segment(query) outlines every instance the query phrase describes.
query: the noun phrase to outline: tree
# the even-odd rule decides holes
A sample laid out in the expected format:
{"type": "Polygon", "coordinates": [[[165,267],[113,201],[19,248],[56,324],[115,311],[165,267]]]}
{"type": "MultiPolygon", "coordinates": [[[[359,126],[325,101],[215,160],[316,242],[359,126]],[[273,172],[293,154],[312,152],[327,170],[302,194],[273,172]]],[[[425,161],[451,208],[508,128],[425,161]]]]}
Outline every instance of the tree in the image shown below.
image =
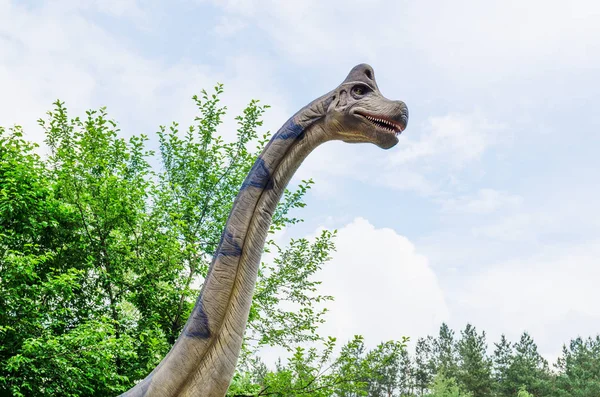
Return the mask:
{"type": "Polygon", "coordinates": [[[374,397],[389,397],[394,396],[399,388],[402,361],[401,361],[403,352],[405,352],[406,338],[404,338],[402,342],[390,341],[380,344],[374,349],[367,354],[366,359],[368,374],[368,395],[374,397]]]}
{"type": "Polygon", "coordinates": [[[470,397],[473,395],[468,392],[462,392],[456,382],[454,378],[448,378],[443,375],[443,373],[439,373],[441,374],[436,375],[434,381],[430,388],[432,392],[426,396],[431,397],[470,397]]]}
{"type": "Polygon", "coordinates": [[[329,338],[318,350],[315,346],[310,348],[298,347],[284,365],[280,360],[276,365],[275,370],[271,371],[258,359],[252,359],[252,369],[247,372],[237,374],[232,385],[228,391],[228,396],[303,396],[341,397],[376,396],[387,397],[395,395],[397,375],[397,364],[401,354],[405,349],[406,339],[381,343],[374,349],[366,351],[363,338],[356,336],[341,348],[338,356],[333,354],[336,342],[334,338],[329,338]]]}
{"type": "Polygon", "coordinates": [[[493,377],[495,385],[495,391],[498,396],[512,396],[512,386],[509,382],[509,371],[513,362],[513,349],[511,343],[507,340],[506,336],[502,333],[500,343],[495,343],[495,347],[493,359],[493,377]]]}
{"type": "Polygon", "coordinates": [[[461,339],[457,342],[457,347],[459,359],[459,369],[457,379],[458,383],[463,389],[472,393],[474,397],[485,397],[490,395],[492,389],[491,366],[491,361],[486,354],[487,344],[486,346],[485,331],[478,335],[476,328],[469,323],[461,333],[461,339]]]}
{"type": "MultiPolygon", "coordinates": [[[[18,127],[9,135],[2,129],[2,155],[0,221],[2,225],[0,268],[0,335],[1,339],[0,389],[12,395],[107,395],[120,391],[128,381],[129,364],[135,342],[114,320],[114,314],[120,311],[115,300],[110,301],[109,289],[114,293],[118,283],[109,286],[107,280],[116,275],[101,267],[113,261],[103,252],[94,259],[90,251],[100,252],[102,245],[98,240],[92,240],[82,227],[86,208],[77,205],[83,202],[70,200],[73,196],[90,193],[75,190],[66,198],[62,188],[69,179],[82,178],[76,182],[86,183],[83,173],[70,176],[44,162],[33,152],[34,146],[24,141],[18,127]]],[[[66,116],[60,109],[53,115],[52,134],[69,134],[66,116]]],[[[74,163],[72,154],[76,149],[73,144],[59,166],[72,169],[84,165],[74,163]]],[[[77,139],[91,139],[97,130],[89,126],[77,139]]],[[[118,151],[130,154],[130,148],[123,142],[118,151]]],[[[98,235],[106,229],[97,220],[98,235]]],[[[100,177],[103,170],[97,169],[100,181],[96,186],[106,181],[100,177]]],[[[119,198],[126,202],[136,193],[119,198]]],[[[113,213],[120,208],[105,209],[107,213],[113,213]]],[[[106,157],[104,161],[110,163],[115,159],[106,157]]],[[[113,182],[119,183],[118,176],[113,182]]],[[[126,163],[121,171],[127,169],[126,163]]]]}
{"type": "Polygon", "coordinates": [[[403,349],[400,353],[399,361],[398,376],[398,387],[400,396],[413,396],[415,391],[415,367],[412,359],[407,349],[403,349]]]}
{"type": "Polygon", "coordinates": [[[418,395],[423,396],[427,390],[433,379],[435,371],[432,348],[433,340],[431,336],[424,338],[419,338],[417,341],[415,351],[415,370],[414,374],[415,378],[415,388],[418,393],[418,395]]]}
{"type": "Polygon", "coordinates": [[[336,384],[336,387],[332,390],[336,396],[345,397],[356,397],[368,395],[368,381],[367,364],[365,360],[366,349],[363,336],[356,336],[340,349],[340,358],[333,363],[331,367],[333,371],[339,379],[344,380],[336,384]]]}
{"type": "Polygon", "coordinates": [[[556,367],[560,372],[556,380],[557,396],[562,397],[590,397],[600,395],[600,335],[593,338],[584,339],[580,337],[570,340],[569,347],[563,346],[563,354],[558,360],[556,367]]]}
{"type": "MultiPolygon", "coordinates": [[[[128,389],[134,381],[143,377],[161,360],[179,333],[197,295],[237,191],[269,134],[257,135],[266,107],[253,100],[238,119],[237,140],[225,143],[216,133],[226,109],[218,104],[222,86],[217,86],[214,94],[194,97],[200,113],[183,135],[176,124],[159,130],[160,158],[147,148],[148,138],[143,135],[122,139],[116,122],[109,119],[106,109],[86,112],[86,118],[69,118],[64,103],[57,101],[45,120],[38,121],[45,131],[50,154],[45,160],[35,154],[35,146],[23,139],[20,128],[0,129],[0,352],[0,394],[23,395],[113,395],[128,389]],[[160,171],[153,170],[150,163],[163,163],[160,171]]],[[[329,297],[317,293],[313,274],[329,259],[335,233],[326,231],[312,241],[298,238],[285,247],[269,244],[279,255],[274,263],[262,265],[251,312],[246,350],[264,344],[293,345],[300,342],[320,339],[316,332],[329,297]]],[[[304,207],[303,198],[313,182],[309,180],[286,192],[276,211],[271,233],[302,220],[291,216],[291,211],[304,207]]]]}
{"type": "Polygon", "coordinates": [[[276,250],[277,254],[272,263],[263,263],[260,270],[249,318],[249,325],[246,331],[246,340],[257,348],[264,345],[292,346],[297,343],[314,341],[322,339],[317,332],[317,327],[324,322],[323,315],[325,311],[324,304],[334,297],[317,293],[317,288],[321,281],[315,281],[313,276],[330,258],[330,254],[335,248],[333,241],[337,232],[324,230],[312,242],[305,238],[291,239],[286,247],[281,247],[270,240],[268,248],[276,250]]]}
{"type": "Polygon", "coordinates": [[[518,343],[514,344],[514,354],[508,369],[505,381],[507,391],[512,395],[516,394],[523,387],[535,395],[546,395],[549,389],[549,380],[550,376],[548,366],[546,360],[539,354],[536,344],[528,333],[524,331],[518,343]]]}
{"type": "Polygon", "coordinates": [[[517,397],[534,397],[531,393],[530,394],[524,386],[522,386],[519,390],[517,394],[517,397]]]}
{"type": "Polygon", "coordinates": [[[433,340],[432,351],[434,359],[436,373],[443,373],[446,378],[455,378],[457,374],[458,370],[455,341],[454,340],[454,331],[448,327],[447,323],[443,323],[440,327],[439,334],[437,338],[433,340]]]}

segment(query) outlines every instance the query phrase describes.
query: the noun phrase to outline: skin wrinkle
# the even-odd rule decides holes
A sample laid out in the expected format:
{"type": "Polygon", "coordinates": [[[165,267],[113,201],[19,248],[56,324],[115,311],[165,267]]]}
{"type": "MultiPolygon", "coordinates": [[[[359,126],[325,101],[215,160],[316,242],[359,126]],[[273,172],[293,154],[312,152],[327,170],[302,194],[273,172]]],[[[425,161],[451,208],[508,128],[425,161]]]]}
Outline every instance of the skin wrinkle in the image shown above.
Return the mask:
{"type": "Polygon", "coordinates": [[[224,397],[234,371],[241,346],[257,276],[260,259],[273,213],[291,177],[309,153],[322,143],[335,139],[350,142],[370,142],[387,149],[396,144],[398,140],[395,135],[351,111],[352,107],[358,104],[371,114],[379,114],[393,119],[405,127],[407,120],[406,106],[402,102],[386,100],[379,92],[374,80],[370,66],[362,64],[355,67],[339,87],[310,103],[290,118],[268,143],[252,168],[235,200],[218,248],[193,313],[185,324],[182,334],[168,354],[149,376],[124,395],[162,397],[191,396],[224,397]],[[185,336],[188,331],[202,329],[201,308],[206,316],[210,337],[203,337],[202,332],[192,337],[185,336]],[[355,84],[368,85],[374,89],[360,98],[348,94],[355,84]]]}

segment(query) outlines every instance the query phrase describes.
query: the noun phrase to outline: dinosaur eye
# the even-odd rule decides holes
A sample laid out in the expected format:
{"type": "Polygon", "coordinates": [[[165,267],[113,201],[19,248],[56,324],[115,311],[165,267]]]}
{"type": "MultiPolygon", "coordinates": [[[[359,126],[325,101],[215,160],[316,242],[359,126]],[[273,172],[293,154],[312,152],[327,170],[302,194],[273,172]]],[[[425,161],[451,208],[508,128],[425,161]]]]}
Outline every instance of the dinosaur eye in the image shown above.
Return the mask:
{"type": "Polygon", "coordinates": [[[367,88],[361,85],[357,85],[352,88],[352,93],[354,97],[361,97],[367,93],[367,88]]]}

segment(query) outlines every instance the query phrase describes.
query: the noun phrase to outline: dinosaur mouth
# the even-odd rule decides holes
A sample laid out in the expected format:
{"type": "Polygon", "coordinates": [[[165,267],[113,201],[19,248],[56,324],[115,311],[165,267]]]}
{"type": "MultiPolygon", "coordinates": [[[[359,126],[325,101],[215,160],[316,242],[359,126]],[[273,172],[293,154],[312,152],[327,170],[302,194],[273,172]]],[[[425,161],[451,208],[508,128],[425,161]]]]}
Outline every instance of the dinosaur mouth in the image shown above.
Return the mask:
{"type": "Polygon", "coordinates": [[[396,135],[400,135],[406,127],[406,123],[402,124],[389,118],[384,116],[367,114],[362,112],[357,112],[355,113],[363,117],[371,123],[378,127],[396,135]]]}

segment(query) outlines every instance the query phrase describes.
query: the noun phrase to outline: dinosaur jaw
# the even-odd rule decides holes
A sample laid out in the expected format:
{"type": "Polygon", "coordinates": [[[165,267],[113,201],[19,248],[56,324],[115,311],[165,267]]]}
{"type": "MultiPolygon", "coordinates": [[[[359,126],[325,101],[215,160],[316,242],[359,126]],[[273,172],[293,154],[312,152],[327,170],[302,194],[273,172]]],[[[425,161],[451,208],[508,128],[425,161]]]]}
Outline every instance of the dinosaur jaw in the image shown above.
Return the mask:
{"type": "Polygon", "coordinates": [[[397,121],[385,116],[380,115],[370,114],[360,111],[356,111],[355,114],[359,115],[377,128],[383,130],[387,133],[392,133],[398,136],[403,132],[407,125],[406,121],[402,120],[401,122],[397,121]]]}

